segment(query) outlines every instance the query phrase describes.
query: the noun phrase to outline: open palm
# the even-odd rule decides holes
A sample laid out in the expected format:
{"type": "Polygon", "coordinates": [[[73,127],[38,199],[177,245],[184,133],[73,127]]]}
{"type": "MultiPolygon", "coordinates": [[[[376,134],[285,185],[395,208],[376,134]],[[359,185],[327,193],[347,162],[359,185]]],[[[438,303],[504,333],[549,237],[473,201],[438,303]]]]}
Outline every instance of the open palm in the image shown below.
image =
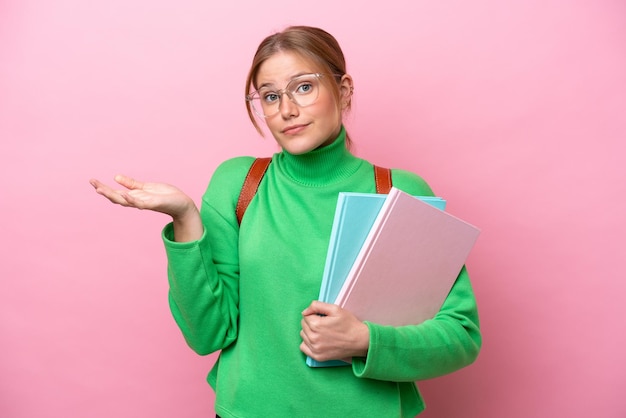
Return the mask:
{"type": "Polygon", "coordinates": [[[95,179],[90,180],[90,184],[94,187],[97,193],[105,197],[111,202],[122,206],[155,211],[170,215],[175,218],[184,215],[191,207],[195,207],[193,200],[179,189],[171,185],[163,183],[142,182],[126,176],[121,175],[117,175],[114,180],[126,189],[116,190],[95,179]]]}

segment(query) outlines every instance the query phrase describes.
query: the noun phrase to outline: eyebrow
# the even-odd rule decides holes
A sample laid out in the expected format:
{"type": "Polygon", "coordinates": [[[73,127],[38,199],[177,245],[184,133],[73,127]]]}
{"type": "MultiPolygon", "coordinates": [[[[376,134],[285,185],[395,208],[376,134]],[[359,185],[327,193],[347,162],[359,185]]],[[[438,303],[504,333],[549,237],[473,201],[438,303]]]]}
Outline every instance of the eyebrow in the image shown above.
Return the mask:
{"type": "MultiPolygon", "coordinates": [[[[285,86],[288,84],[294,79],[301,76],[311,74],[317,74],[314,72],[305,71],[297,73],[291,77],[285,86]]],[[[262,84],[258,86],[257,90],[259,90],[263,88],[271,88],[276,89],[275,85],[272,83],[268,82],[262,84]]]]}

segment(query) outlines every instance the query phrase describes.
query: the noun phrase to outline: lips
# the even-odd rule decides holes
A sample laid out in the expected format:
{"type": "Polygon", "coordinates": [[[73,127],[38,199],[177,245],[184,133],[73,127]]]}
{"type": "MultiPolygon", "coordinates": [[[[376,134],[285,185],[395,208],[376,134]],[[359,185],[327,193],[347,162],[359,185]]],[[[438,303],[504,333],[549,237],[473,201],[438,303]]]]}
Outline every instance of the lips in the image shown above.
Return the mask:
{"type": "Polygon", "coordinates": [[[289,126],[282,130],[282,133],[286,135],[294,135],[299,133],[306,128],[307,124],[300,124],[296,125],[293,125],[289,126]]]}

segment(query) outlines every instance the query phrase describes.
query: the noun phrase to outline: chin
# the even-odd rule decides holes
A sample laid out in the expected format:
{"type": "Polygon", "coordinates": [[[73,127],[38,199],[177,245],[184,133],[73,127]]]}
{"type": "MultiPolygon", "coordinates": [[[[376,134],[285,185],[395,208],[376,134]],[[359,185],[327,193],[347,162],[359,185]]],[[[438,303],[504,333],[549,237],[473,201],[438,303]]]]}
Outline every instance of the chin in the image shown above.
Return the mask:
{"type": "Polygon", "coordinates": [[[317,148],[316,146],[300,145],[294,145],[287,144],[287,145],[282,147],[284,150],[293,155],[298,155],[305,154],[317,148]]]}
{"type": "Polygon", "coordinates": [[[280,140],[276,139],[281,148],[291,154],[296,155],[304,154],[317,148],[321,145],[315,141],[308,138],[302,137],[280,137],[280,140]]]}

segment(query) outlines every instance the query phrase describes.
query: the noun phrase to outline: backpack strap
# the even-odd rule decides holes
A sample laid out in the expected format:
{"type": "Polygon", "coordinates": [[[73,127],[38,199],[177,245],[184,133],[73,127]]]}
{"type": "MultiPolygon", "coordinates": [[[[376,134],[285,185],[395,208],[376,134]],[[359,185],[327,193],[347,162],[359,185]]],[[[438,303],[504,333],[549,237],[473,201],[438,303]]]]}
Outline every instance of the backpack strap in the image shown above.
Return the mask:
{"type": "MultiPolygon", "coordinates": [[[[253,162],[246,176],[241,190],[236,208],[236,212],[238,223],[241,224],[243,216],[249,204],[256,193],[259,185],[272,159],[270,156],[265,158],[256,158],[253,162]]],[[[391,169],[374,166],[374,174],[376,186],[376,193],[383,194],[388,194],[392,186],[391,169]]]]}
{"type": "Polygon", "coordinates": [[[272,159],[270,156],[265,158],[256,158],[253,162],[246,176],[241,190],[236,208],[236,212],[238,224],[241,224],[243,216],[250,202],[256,193],[259,185],[272,159]]]}
{"type": "Polygon", "coordinates": [[[379,194],[387,194],[390,192],[392,185],[391,170],[387,168],[384,168],[374,165],[374,173],[376,185],[376,192],[379,194]]]}

